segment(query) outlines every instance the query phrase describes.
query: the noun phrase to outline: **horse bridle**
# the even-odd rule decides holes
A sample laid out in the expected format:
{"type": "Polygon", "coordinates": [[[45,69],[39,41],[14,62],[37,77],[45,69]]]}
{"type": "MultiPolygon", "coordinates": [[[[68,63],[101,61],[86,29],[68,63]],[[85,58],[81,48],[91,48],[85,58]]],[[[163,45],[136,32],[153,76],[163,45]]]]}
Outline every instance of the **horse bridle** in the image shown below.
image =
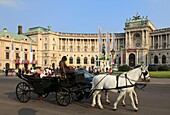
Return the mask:
{"type": "Polygon", "coordinates": [[[146,77],[146,76],[148,73],[148,71],[146,69],[145,72],[142,72],[142,68],[141,67],[141,72],[140,79],[143,73],[144,78],[143,81],[147,82],[146,77]]]}

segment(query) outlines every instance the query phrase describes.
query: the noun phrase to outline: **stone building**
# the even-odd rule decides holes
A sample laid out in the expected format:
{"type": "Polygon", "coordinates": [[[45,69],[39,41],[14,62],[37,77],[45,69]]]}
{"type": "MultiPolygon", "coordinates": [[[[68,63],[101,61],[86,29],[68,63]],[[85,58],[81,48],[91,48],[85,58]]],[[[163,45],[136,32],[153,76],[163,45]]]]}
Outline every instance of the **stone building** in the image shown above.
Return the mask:
{"type": "MultiPolygon", "coordinates": [[[[85,33],[73,33],[53,32],[50,28],[38,27],[29,28],[28,32],[22,33],[22,26],[18,26],[18,34],[13,34],[9,32],[6,28],[2,31],[0,31],[0,51],[1,49],[0,58],[0,69],[7,68],[29,68],[33,66],[50,67],[56,68],[62,56],[67,56],[69,64],[78,67],[83,67],[87,69],[90,67],[94,67],[98,66],[106,68],[107,67],[111,67],[111,64],[107,63],[112,59],[106,60],[102,60],[98,61],[98,54],[99,42],[98,33],[93,34],[85,33]],[[14,48],[15,49],[11,50],[11,42],[14,48]],[[32,60],[30,63],[30,55],[32,55],[32,60]],[[30,53],[32,48],[33,55],[30,53]],[[21,54],[21,45],[23,50],[21,54]],[[10,58],[13,57],[13,60],[10,58]]],[[[116,61],[115,63],[117,66],[126,64],[130,66],[134,66],[142,64],[165,64],[170,65],[170,28],[157,29],[146,16],[141,18],[138,14],[131,19],[126,19],[125,24],[124,33],[114,33],[116,37],[116,44],[117,44],[115,52],[116,54],[116,61]]],[[[102,33],[103,44],[107,43],[106,42],[106,34],[102,33]]],[[[110,33],[110,46],[112,46],[112,37],[112,33],[110,33]]]]}

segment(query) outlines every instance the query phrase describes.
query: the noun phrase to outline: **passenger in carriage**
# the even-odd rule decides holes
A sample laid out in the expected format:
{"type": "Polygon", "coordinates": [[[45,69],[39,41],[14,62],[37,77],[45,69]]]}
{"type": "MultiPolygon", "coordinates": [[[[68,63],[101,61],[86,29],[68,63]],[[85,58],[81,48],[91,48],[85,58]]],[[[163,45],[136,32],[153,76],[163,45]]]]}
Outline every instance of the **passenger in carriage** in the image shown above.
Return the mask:
{"type": "Polygon", "coordinates": [[[41,68],[40,73],[40,78],[47,77],[47,76],[44,71],[44,68],[41,68]]]}
{"type": "Polygon", "coordinates": [[[59,63],[60,71],[61,74],[65,73],[63,74],[65,74],[72,77],[75,77],[75,70],[72,66],[68,66],[66,65],[67,59],[66,55],[65,57],[64,55],[59,63]]]}

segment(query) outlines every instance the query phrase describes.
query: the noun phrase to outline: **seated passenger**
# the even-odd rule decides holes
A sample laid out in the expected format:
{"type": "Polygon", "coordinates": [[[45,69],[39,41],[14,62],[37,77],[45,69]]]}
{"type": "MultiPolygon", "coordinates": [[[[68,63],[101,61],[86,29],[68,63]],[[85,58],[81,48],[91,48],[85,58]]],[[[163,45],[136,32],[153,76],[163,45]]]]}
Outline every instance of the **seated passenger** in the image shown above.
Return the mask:
{"type": "Polygon", "coordinates": [[[67,59],[66,55],[65,57],[64,55],[59,63],[61,74],[62,72],[66,74],[71,74],[75,72],[74,68],[70,66],[68,66],[66,65],[67,59]]]}
{"type": "Polygon", "coordinates": [[[64,55],[59,63],[61,75],[63,73],[67,75],[74,76],[75,74],[75,69],[73,67],[69,66],[66,65],[67,57],[65,56],[64,55]]]}
{"type": "Polygon", "coordinates": [[[47,77],[47,74],[46,76],[43,68],[42,68],[40,72],[40,78],[47,77]]]}

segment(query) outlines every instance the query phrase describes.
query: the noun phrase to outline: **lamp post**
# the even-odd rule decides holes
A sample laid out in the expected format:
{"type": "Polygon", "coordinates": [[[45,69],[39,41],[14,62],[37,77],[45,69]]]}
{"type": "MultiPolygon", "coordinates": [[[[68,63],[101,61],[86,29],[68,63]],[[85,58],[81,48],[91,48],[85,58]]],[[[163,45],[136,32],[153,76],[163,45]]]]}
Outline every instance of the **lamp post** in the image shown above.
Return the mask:
{"type": "Polygon", "coordinates": [[[111,60],[112,70],[113,68],[114,63],[115,59],[114,61],[113,57],[115,53],[114,49],[113,49],[109,52],[111,52],[111,60]]]}

